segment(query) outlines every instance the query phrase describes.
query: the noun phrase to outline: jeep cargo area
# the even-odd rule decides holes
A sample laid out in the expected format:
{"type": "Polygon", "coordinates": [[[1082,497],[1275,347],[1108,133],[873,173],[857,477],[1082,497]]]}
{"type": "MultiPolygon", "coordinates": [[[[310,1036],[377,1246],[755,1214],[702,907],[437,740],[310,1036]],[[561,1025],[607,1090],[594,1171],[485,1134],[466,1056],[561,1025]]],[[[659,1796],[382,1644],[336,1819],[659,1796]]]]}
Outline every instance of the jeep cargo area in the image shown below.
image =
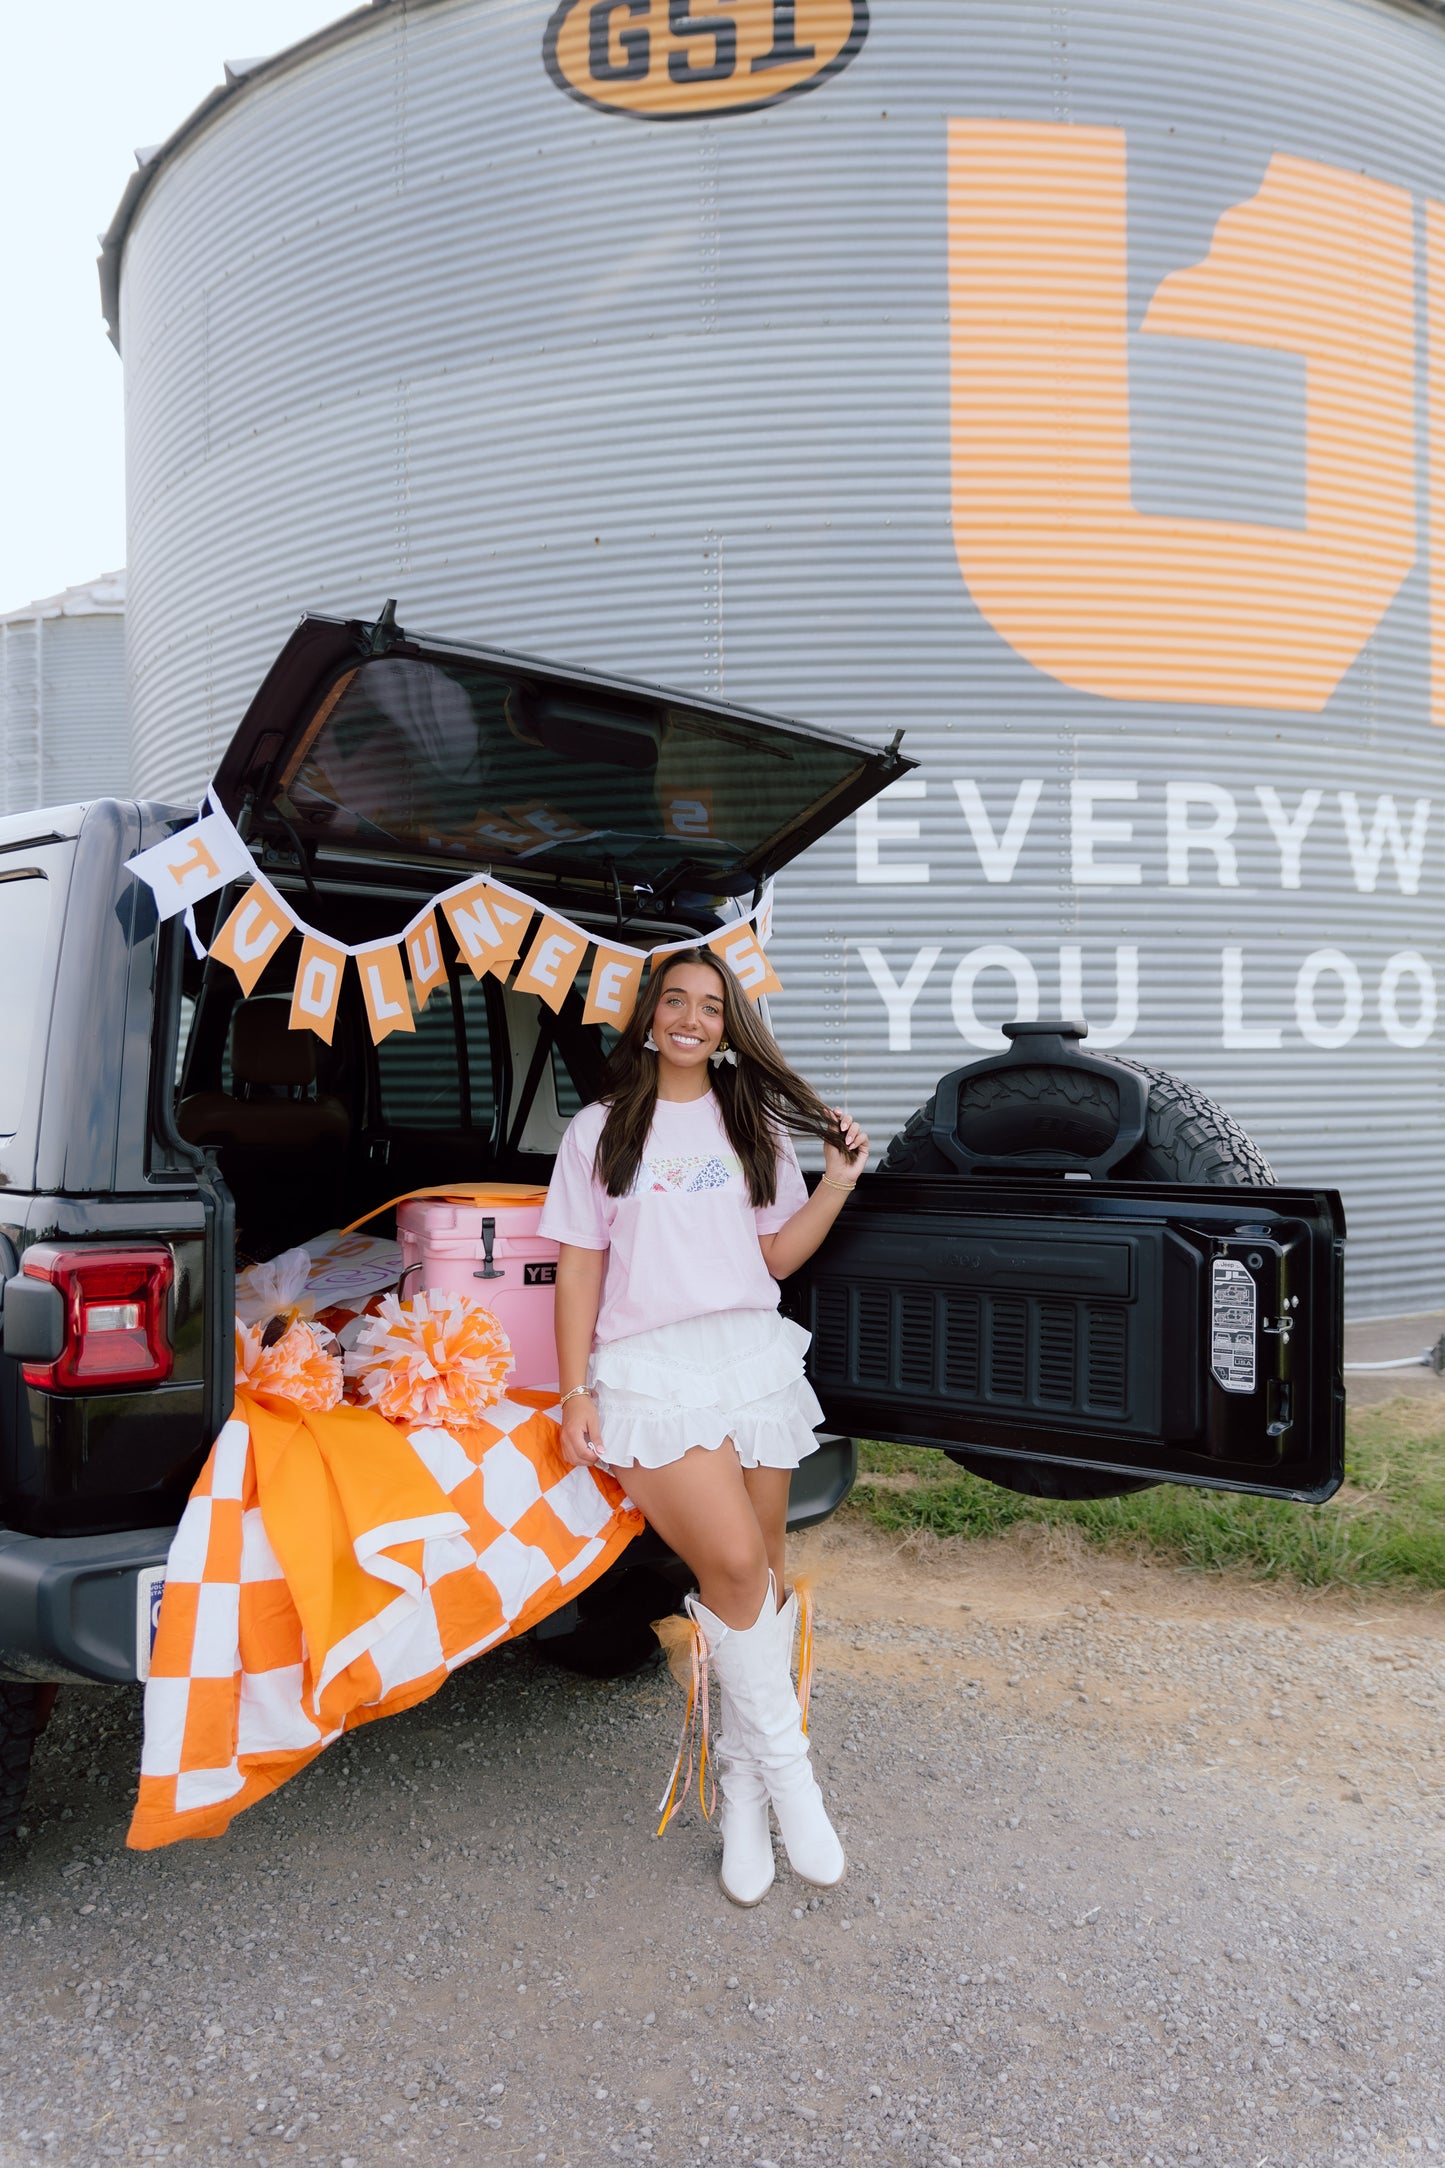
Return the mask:
{"type": "MultiPolygon", "coordinates": [[[[331,1042],[287,1027],[294,959],[278,958],[245,996],[233,971],[198,956],[180,917],[158,925],[152,896],[125,860],[195,818],[191,809],[108,801],[0,822],[0,968],[8,994],[0,1092],[0,1274],[6,1293],[0,1447],[0,1674],[14,1680],[135,1680],[149,1644],[148,1582],[233,1397],[234,1269],[358,1218],[407,1190],[453,1181],[546,1179],[566,1121],[595,1092],[605,1045],[574,989],[559,1014],[452,960],[410,1032],[371,1042],[354,973],[348,975],[331,1042]]],[[[216,790],[275,886],[310,922],[349,945],[390,933],[467,872],[491,868],[596,931],[638,945],[711,933],[755,899],[768,875],[908,767],[898,756],[818,731],[498,656],[415,644],[394,630],[307,619],[285,646],[222,761],[216,790]]],[[[851,1487],[853,1445],[831,1437],[797,1474],[791,1519],[803,1526],[831,1512],[851,1487]]],[[[619,1631],[615,1589],[583,1605],[577,1632],[619,1631]]],[[[642,1538],[617,1569],[626,1578],[676,1565],[642,1538]]],[[[205,944],[237,899],[233,888],[196,907],[205,944]]],[[[551,1652],[602,1665],[605,1653],[574,1647],[552,1621],[551,1652]]]]}
{"type": "MultiPolygon", "coordinates": [[[[454,957],[409,1032],[372,1042],[355,973],[347,973],[330,1043],[287,1024],[295,954],[274,956],[249,991],[205,949],[242,891],[234,885],[195,907],[196,945],[180,917],[163,922],[125,860],[195,818],[192,809],[106,801],[0,821],[0,982],[7,998],[0,1066],[0,1522],[0,1681],[133,1681],[144,1671],[158,1573],[187,1494],[232,1403],[234,1270],[357,1219],[409,1190],[450,1182],[545,1181],[567,1120],[596,1093],[607,1041],[573,988],[557,1013],[454,957]]],[[[959,1071],[902,1133],[783,1300],[814,1334],[809,1372],[835,1434],[797,1471],[792,1522],[820,1520],[847,1495],[860,1432],[928,1444],[1017,1487],[1106,1490],[1171,1479],[1322,1499],[1341,1480],[1341,1211],[1329,1191],[1276,1188],[1240,1133],[1187,1086],[1081,1051],[1075,1029],[1020,1032],[1006,1058],[959,1071]],[[1189,1140],[1228,1130],[1238,1148],[1209,1155],[1189,1140]]],[[[390,936],[462,875],[490,870],[597,935],[638,947],[715,932],[754,901],[768,878],[909,768],[897,750],[691,698],[405,634],[385,617],[374,626],[305,618],[269,673],[219,766],[214,791],[275,888],[309,924],[347,946],[390,936]]],[[[646,1614],[680,1585],[678,1563],[647,1537],[544,1636],[554,1654],[599,1671],[640,1657],[646,1614]]],[[[25,1696],[7,1687],[0,1727],[25,1728],[25,1696]]]]}

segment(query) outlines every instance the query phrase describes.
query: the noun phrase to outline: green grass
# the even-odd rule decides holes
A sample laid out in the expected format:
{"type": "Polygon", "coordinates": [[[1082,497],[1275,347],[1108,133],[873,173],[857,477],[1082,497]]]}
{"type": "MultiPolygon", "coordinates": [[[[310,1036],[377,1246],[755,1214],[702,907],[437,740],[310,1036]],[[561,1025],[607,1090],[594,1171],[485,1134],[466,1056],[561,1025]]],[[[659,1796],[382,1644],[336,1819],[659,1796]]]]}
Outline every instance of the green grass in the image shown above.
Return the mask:
{"type": "Polygon", "coordinates": [[[1231,1571],[1318,1588],[1445,1590],[1445,1403],[1401,1398],[1352,1416],[1348,1425],[1345,1485],[1333,1500],[1320,1507],[1169,1485],[1119,1498],[1068,1504],[1022,1497],[967,1474],[938,1454],[885,1443],[863,1442],[852,1510],[889,1532],[928,1530],[943,1538],[995,1538],[1024,1523],[1073,1530],[1088,1544],[1142,1555],[1200,1571],[1231,1571]]]}

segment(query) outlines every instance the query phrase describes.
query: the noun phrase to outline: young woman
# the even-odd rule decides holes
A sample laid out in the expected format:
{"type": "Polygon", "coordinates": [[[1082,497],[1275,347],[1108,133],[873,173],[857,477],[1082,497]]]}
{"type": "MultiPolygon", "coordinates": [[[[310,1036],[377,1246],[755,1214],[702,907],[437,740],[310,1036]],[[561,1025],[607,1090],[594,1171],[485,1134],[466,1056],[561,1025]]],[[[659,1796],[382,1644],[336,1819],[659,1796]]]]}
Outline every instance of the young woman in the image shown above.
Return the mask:
{"type": "Polygon", "coordinates": [[[774,1880],[770,1801],[795,1872],[820,1887],[840,1881],[846,1862],[813,1775],[790,1672],[797,1599],[783,1600],[786,1513],[791,1472],[812,1449],[822,1413],[803,1372],[808,1333],[779,1315],[779,1283],[816,1251],[867,1162],[868,1137],[795,1075],[728,968],[705,949],[685,951],[655,970],[605,1069],[602,1097],[572,1121],[559,1153],[540,1230],[560,1243],[555,1315],[566,1456],[575,1464],[609,1466],[654,1528],[697,1575],[698,1596],[687,1600],[722,1694],[714,1748],[723,1798],[722,1889],[736,1904],[757,1904],[774,1880]],[[826,1171],[809,1198],[788,1132],[822,1140],[826,1171]]]}

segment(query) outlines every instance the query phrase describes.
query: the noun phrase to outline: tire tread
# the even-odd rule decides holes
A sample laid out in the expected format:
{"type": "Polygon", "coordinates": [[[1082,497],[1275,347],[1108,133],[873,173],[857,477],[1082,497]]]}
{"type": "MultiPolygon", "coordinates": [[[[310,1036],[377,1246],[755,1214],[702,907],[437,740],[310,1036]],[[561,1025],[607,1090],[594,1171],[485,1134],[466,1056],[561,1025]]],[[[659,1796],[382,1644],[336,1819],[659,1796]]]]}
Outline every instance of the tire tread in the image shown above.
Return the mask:
{"type": "MultiPolygon", "coordinates": [[[[1148,1078],[1150,1090],[1145,1137],[1117,1172],[1119,1178],[1174,1181],[1194,1185],[1234,1184],[1272,1186],[1276,1180],[1268,1161],[1240,1124],[1201,1090],[1170,1073],[1131,1061],[1125,1064],[1148,1078]]],[[[1099,1086],[1084,1072],[1021,1068],[980,1078],[970,1094],[975,1105],[1065,1103],[1081,1110],[1099,1105],[1099,1086]]],[[[906,1173],[954,1172],[931,1141],[937,1098],[936,1091],[889,1142],[882,1171],[906,1173]]]]}

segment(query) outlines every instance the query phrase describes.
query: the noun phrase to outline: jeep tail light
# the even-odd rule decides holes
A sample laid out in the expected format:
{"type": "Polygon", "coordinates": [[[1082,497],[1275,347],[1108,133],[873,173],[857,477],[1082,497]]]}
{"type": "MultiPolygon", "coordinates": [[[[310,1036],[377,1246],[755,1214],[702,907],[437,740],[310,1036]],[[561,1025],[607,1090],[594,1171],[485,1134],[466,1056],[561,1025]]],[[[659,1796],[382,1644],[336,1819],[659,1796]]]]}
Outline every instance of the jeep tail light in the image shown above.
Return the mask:
{"type": "Polygon", "coordinates": [[[169,1378],[174,1360],[167,1323],[174,1268],[170,1249],[158,1246],[61,1248],[39,1243],[23,1253],[22,1274],[49,1282],[62,1298],[65,1327],[64,1344],[54,1361],[22,1364],[25,1384],[51,1391],[91,1391],[153,1384],[169,1378]]]}

